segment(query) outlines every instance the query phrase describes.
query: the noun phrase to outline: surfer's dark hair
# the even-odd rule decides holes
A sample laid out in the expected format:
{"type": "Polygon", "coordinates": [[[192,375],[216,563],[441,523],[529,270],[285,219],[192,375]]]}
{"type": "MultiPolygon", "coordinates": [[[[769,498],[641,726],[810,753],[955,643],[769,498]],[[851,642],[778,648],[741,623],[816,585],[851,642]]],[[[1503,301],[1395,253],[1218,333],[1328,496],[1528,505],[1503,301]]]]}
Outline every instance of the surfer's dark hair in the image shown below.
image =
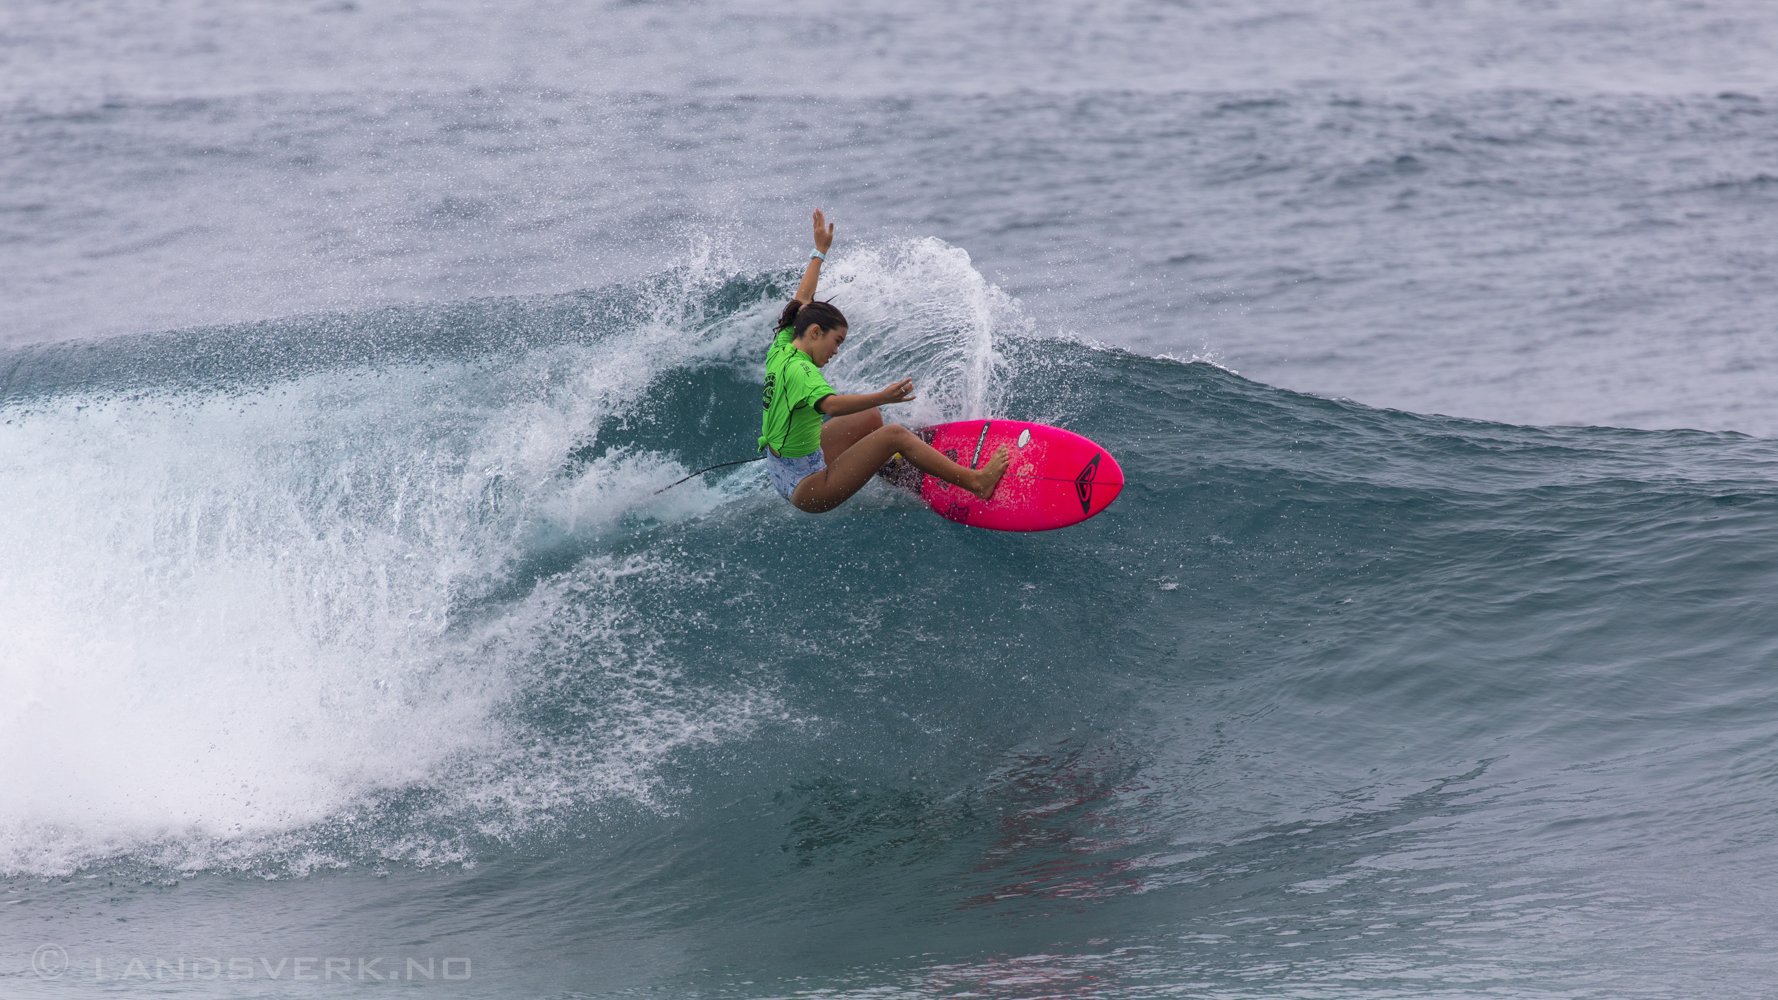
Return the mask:
{"type": "Polygon", "coordinates": [[[795,338],[801,338],[809,326],[819,326],[827,331],[850,326],[839,309],[826,301],[815,301],[804,304],[793,300],[786,305],[776,329],[793,328],[795,338]]]}

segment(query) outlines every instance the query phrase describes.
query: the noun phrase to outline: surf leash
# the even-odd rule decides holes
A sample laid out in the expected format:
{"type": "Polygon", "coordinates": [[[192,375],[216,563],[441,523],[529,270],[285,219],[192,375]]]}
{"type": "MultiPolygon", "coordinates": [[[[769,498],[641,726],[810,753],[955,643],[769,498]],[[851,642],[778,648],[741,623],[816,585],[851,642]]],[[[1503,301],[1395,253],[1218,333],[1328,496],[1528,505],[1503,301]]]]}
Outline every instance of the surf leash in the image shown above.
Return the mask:
{"type": "Polygon", "coordinates": [[[749,463],[762,460],[767,456],[761,455],[752,458],[721,463],[704,468],[692,473],[674,483],[654,491],[656,495],[683,483],[704,473],[729,466],[749,463]]]}

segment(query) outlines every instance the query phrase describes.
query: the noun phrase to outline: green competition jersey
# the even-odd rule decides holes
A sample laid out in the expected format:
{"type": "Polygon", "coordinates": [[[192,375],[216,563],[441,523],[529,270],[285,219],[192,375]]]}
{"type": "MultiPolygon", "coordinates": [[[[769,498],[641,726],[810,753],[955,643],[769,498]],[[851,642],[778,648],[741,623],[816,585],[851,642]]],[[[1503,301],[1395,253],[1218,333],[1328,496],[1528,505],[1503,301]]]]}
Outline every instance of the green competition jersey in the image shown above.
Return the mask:
{"type": "Polygon", "coordinates": [[[787,327],[777,332],[767,356],[763,400],[762,434],[758,442],[760,447],[770,446],[775,453],[784,458],[800,458],[814,453],[820,447],[821,413],[814,408],[820,400],[835,393],[808,355],[792,346],[793,330],[787,327]]]}

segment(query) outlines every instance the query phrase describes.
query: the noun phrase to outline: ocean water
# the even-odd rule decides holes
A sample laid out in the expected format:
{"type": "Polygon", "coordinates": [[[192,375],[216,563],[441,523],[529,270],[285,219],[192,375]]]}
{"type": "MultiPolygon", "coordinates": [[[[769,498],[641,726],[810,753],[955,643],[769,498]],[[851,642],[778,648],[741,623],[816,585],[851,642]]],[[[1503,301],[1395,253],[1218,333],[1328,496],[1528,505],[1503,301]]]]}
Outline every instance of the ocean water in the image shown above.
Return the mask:
{"type": "Polygon", "coordinates": [[[430,995],[472,997],[1749,997],[1778,982],[1778,626],[1778,282],[1778,13],[1752,0],[1324,3],[1311,0],[945,5],[18,2],[0,12],[0,978],[0,997],[430,995]],[[1069,530],[1024,536],[965,529],[878,485],[819,518],[790,510],[748,465],[655,492],[696,468],[750,454],[768,326],[794,285],[817,203],[841,229],[823,285],[853,322],[829,376],[845,392],[914,376],[922,398],[890,415],[909,424],[1001,414],[1074,428],[1115,453],[1130,483],[1107,513],[1069,530]]]}

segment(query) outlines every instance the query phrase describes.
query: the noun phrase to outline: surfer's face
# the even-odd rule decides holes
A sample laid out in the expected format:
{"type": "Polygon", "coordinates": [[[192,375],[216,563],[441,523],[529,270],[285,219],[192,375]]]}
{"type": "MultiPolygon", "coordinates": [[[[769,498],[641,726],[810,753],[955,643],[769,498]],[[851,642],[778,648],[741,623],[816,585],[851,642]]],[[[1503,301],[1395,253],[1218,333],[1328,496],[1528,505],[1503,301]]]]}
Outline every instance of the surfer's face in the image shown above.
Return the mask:
{"type": "Polygon", "coordinates": [[[848,335],[848,327],[838,327],[829,332],[818,326],[811,326],[805,330],[803,339],[808,353],[817,367],[823,367],[836,354],[848,335]]]}

